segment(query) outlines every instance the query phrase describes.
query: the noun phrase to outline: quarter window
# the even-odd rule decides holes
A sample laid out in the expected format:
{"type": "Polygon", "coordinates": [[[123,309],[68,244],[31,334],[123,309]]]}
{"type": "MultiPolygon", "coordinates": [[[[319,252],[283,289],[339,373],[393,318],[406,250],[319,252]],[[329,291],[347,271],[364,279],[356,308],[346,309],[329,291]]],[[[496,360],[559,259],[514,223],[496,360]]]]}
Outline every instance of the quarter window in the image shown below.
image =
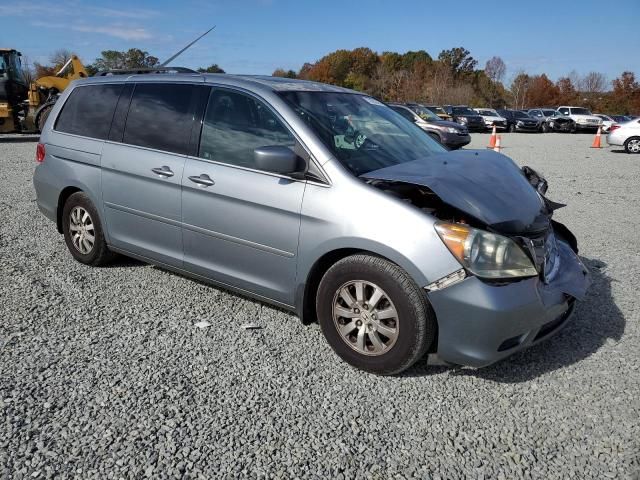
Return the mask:
{"type": "Polygon", "coordinates": [[[76,88],[72,91],[56,121],[55,130],[62,132],[104,140],[108,136],[115,108],[122,88],[122,84],[107,84],[103,85],[89,85],[76,88]]]}
{"type": "Polygon", "coordinates": [[[210,94],[203,125],[199,151],[199,156],[202,158],[249,168],[255,168],[254,151],[258,147],[278,145],[294,148],[296,140],[282,123],[266,105],[250,96],[240,93],[222,89],[214,89],[210,94]]]}
{"type": "Polygon", "coordinates": [[[195,89],[194,85],[182,84],[141,83],[136,85],[131,102],[126,122],[123,141],[125,143],[181,154],[187,154],[193,122],[193,100],[195,89]]]}

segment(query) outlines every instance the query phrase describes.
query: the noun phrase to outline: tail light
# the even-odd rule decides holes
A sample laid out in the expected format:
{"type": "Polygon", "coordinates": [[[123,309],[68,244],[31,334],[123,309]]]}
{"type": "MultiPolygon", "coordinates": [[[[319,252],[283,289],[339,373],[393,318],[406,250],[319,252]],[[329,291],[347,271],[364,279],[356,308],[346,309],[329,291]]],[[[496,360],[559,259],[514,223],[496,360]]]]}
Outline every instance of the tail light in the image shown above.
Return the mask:
{"type": "Polygon", "coordinates": [[[37,144],[36,153],[36,162],[39,163],[43,163],[46,155],[45,146],[42,142],[37,144]]]}
{"type": "Polygon", "coordinates": [[[612,132],[620,128],[621,126],[617,124],[614,124],[610,127],[609,132],[612,132]]]}

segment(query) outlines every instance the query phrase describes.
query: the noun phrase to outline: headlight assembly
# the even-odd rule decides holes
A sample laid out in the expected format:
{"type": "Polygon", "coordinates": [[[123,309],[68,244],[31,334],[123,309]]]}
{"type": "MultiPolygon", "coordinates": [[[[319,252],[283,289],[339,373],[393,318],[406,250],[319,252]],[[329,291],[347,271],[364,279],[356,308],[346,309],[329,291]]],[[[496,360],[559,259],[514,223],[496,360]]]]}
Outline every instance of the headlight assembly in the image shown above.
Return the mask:
{"type": "Polygon", "coordinates": [[[453,255],[467,270],[479,277],[489,279],[504,279],[536,276],[538,273],[530,259],[514,241],[506,237],[470,227],[470,226],[456,223],[438,222],[435,226],[437,233],[453,255]]]}

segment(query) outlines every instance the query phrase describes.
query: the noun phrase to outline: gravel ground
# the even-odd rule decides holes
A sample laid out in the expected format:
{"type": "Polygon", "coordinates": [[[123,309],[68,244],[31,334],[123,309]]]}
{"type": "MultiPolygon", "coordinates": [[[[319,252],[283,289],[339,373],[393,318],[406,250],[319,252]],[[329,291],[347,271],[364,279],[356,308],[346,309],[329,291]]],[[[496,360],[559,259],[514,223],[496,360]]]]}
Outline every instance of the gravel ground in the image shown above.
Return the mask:
{"type": "MultiPolygon", "coordinates": [[[[504,134],[504,153],[545,173],[550,182],[549,198],[569,205],[556,215],[577,234],[585,262],[593,272],[594,284],[571,324],[549,341],[482,370],[429,367],[423,361],[402,376],[392,378],[371,376],[342,364],[326,344],[317,325],[304,326],[290,314],[132,260],[122,259],[110,268],[92,269],[73,261],[54,225],[38,213],[31,181],[35,143],[19,136],[0,140],[0,478],[78,477],[83,478],[167,477],[396,478],[640,478],[640,368],[638,279],[640,275],[640,158],[609,149],[591,150],[592,135],[504,134]],[[242,330],[242,324],[259,323],[261,330],[242,330]],[[212,326],[201,330],[193,324],[205,320],[212,326]]],[[[471,147],[484,148],[489,135],[475,135],[471,147]]]]}

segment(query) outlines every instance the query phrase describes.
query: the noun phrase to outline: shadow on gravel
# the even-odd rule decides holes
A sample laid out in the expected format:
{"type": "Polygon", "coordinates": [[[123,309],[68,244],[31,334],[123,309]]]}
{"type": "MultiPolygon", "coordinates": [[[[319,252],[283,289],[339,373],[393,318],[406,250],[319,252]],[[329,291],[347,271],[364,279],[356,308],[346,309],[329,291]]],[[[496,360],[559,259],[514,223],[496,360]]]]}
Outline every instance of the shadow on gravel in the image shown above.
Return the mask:
{"type": "Polygon", "coordinates": [[[405,373],[406,376],[415,376],[432,375],[448,371],[452,375],[470,376],[502,383],[517,383],[529,381],[549,372],[569,366],[589,357],[600,349],[610,339],[616,342],[620,340],[625,330],[625,319],[615,303],[611,291],[611,284],[617,280],[610,278],[604,271],[606,264],[598,260],[580,257],[592,274],[592,283],[584,301],[578,303],[573,317],[565,327],[556,335],[530,348],[517,353],[493,365],[480,369],[427,366],[426,357],[405,373]]]}
{"type": "Polygon", "coordinates": [[[138,267],[142,267],[148,265],[148,264],[139,260],[129,257],[123,255],[119,255],[108,264],[101,268],[117,268],[138,267]]]}
{"type": "Polygon", "coordinates": [[[32,136],[16,137],[2,138],[0,135],[0,144],[5,143],[21,143],[36,142],[40,139],[38,135],[34,135],[32,136]]]}
{"type": "Polygon", "coordinates": [[[609,151],[613,153],[620,154],[627,154],[627,152],[623,149],[610,149],[609,151]]]}

